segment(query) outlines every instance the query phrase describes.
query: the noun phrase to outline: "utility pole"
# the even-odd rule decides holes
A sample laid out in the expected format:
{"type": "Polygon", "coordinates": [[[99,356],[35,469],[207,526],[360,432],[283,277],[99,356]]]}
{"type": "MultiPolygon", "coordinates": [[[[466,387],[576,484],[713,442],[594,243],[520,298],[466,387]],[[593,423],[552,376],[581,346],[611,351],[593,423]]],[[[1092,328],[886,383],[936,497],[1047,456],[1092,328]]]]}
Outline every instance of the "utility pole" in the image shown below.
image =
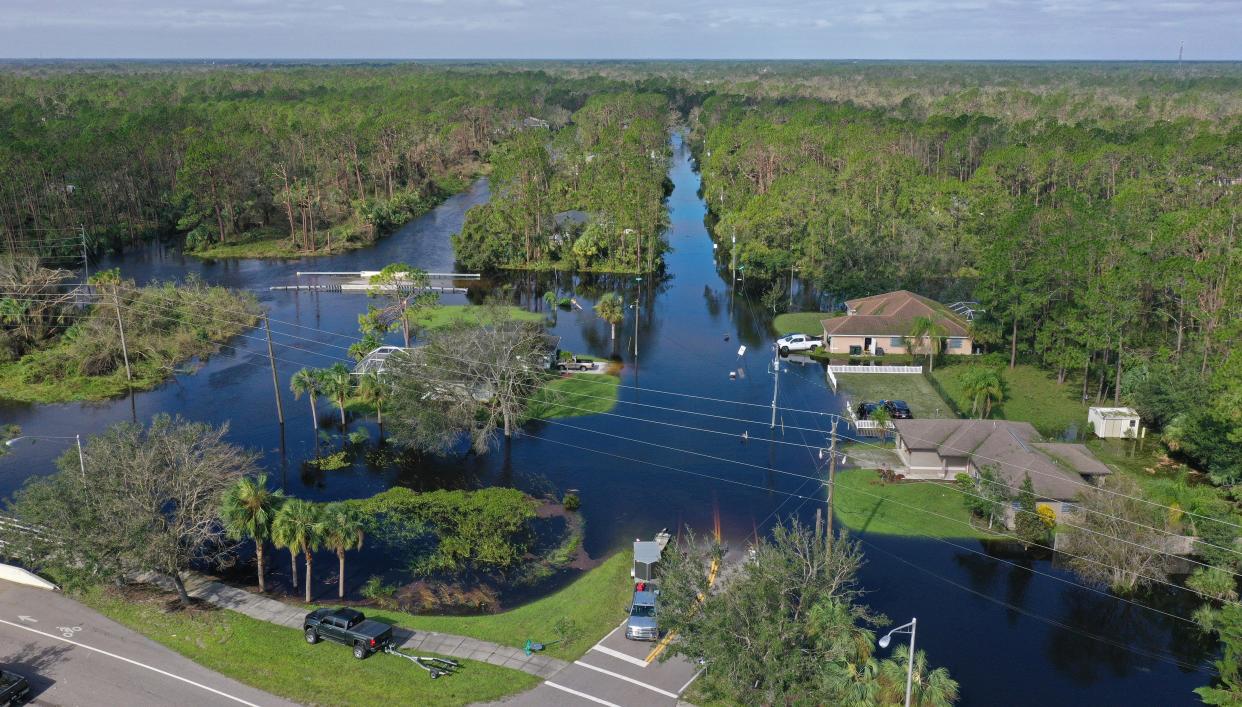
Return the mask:
{"type": "Polygon", "coordinates": [[[283,449],[283,433],[284,419],[280,388],[278,379],[268,318],[266,312],[262,316],[264,325],[267,343],[267,348],[274,390],[275,399],[279,423],[282,430],[282,451],[283,449]]]}
{"type": "Polygon", "coordinates": [[[636,286],[636,290],[634,307],[635,313],[634,355],[637,360],[639,353],[639,335],[640,301],[642,277],[635,277],[636,286]]]}
{"type": "Polygon", "coordinates": [[[114,289],[114,302],[117,314],[118,328],[120,336],[126,373],[128,383],[132,383],[132,378],[129,359],[128,360],[127,346],[121,313],[121,309],[119,301],[119,293],[114,289]]]}
{"type": "Polygon", "coordinates": [[[81,224],[78,228],[81,241],[82,256],[84,272],[82,281],[85,285],[89,280],[89,271],[88,254],[84,227],[81,224]]]}
{"type": "Polygon", "coordinates": [[[780,349],[774,345],[774,359],[773,364],[774,386],[771,407],[771,414],[770,429],[774,429],[776,421],[780,366],[780,349]]]}
{"type": "Polygon", "coordinates": [[[835,474],[837,458],[836,454],[837,434],[836,432],[839,415],[833,418],[830,435],[830,439],[827,502],[827,534],[829,542],[831,545],[832,537],[833,500],[835,485],[835,474]]]}
{"type": "Polygon", "coordinates": [[[732,234],[731,259],[731,288],[735,287],[736,279],[736,229],[734,226],[732,234]]]}

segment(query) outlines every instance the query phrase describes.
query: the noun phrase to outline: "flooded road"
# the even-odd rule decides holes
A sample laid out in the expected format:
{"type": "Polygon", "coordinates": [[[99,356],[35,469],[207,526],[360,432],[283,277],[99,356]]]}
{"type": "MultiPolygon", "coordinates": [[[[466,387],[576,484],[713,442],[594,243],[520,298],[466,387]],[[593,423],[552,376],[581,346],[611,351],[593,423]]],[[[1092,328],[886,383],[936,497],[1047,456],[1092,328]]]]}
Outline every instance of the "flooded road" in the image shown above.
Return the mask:
{"type": "MultiPolygon", "coordinates": [[[[515,274],[504,281],[515,301],[537,310],[542,292],[556,287],[580,300],[584,310],[559,313],[551,331],[562,338],[562,349],[622,360],[620,402],[611,414],[532,423],[508,450],[413,464],[360,464],[339,471],[309,472],[302,466],[315,447],[306,400],[294,400],[286,382],[297,368],[345,361],[367,299],[358,293],[268,292],[268,286],[300,283],[296,270],[356,271],[401,261],[431,270],[452,269],[449,236],[459,228],[467,208],[488,199],[487,184],[482,181],[368,249],[323,258],[283,261],[235,260],[203,262],[160,244],[101,263],[141,282],[198,274],[212,283],[253,290],[271,314],[287,421],[283,443],[276,420],[265,345],[259,331],[237,339],[192,375],[184,375],[131,401],[140,421],[162,411],[212,423],[230,422],[232,441],[260,451],[274,481],[292,495],[319,500],[364,497],[395,485],[426,488],[508,485],[536,492],[578,490],[586,523],[585,549],[596,557],[666,527],[708,533],[718,522],[724,538],[736,548],[790,514],[810,521],[824,499],[819,448],[826,445],[828,414],[841,410],[818,365],[782,364],[776,430],[769,429],[773,389],[770,312],[730,286],[727,264],[716,261],[692,156],[678,133],[673,136],[668,268],[660,278],[515,274]],[[619,291],[630,305],[615,344],[590,305],[605,291],[619,291]]],[[[1208,681],[1191,669],[1205,659],[1201,635],[1184,623],[1076,586],[1072,575],[1048,562],[985,548],[981,542],[862,535],[867,562],[861,574],[869,605],[900,623],[919,617],[918,645],[961,682],[964,705],[1126,704],[1131,705],[1195,704],[1191,689],[1208,681]]],[[[18,424],[29,434],[88,436],[132,415],[130,399],[99,403],[40,406],[0,403],[0,419],[18,424]]],[[[30,475],[46,473],[63,447],[41,442],[0,458],[0,493],[8,494],[30,475]]],[[[443,298],[446,304],[482,299],[481,290],[443,298]]],[[[1164,597],[1161,608],[1185,615],[1176,597],[1164,597]]],[[[351,421],[351,429],[377,431],[372,423],[351,421]]],[[[335,414],[320,407],[325,425],[335,414]]]]}

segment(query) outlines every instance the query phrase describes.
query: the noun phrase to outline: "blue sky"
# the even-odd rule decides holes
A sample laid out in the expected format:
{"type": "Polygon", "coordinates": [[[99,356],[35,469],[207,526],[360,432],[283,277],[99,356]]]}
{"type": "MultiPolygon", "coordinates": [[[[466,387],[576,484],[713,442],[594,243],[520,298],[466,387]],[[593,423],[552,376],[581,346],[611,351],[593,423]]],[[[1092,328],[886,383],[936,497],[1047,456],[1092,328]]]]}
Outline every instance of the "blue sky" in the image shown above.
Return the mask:
{"type": "Polygon", "coordinates": [[[623,58],[1176,59],[1179,42],[1185,42],[1185,59],[1242,59],[1242,0],[819,0],[0,0],[0,56],[30,58],[76,57],[191,58],[623,58]]]}

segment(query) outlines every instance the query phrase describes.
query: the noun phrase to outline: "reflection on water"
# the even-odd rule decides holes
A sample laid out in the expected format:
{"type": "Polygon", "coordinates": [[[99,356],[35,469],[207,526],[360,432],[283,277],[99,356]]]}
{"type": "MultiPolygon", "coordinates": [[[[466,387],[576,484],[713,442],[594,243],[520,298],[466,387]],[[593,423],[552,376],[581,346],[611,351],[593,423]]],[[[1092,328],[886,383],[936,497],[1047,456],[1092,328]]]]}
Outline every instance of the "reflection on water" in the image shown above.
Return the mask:
{"type": "MultiPolygon", "coordinates": [[[[467,208],[488,198],[484,180],[368,249],[320,259],[200,261],[162,243],[100,263],[142,282],[198,275],[211,282],[253,290],[271,314],[287,425],[278,426],[263,342],[239,338],[197,371],[133,399],[140,420],[162,411],[231,427],[230,440],[260,451],[263,464],[291,495],[320,500],[363,497],[396,485],[419,489],[512,486],[537,493],[578,489],[586,522],[585,549],[596,556],[664,527],[712,529],[717,508],[724,538],[736,548],[790,513],[811,521],[824,496],[816,447],[826,444],[827,413],[840,410],[819,365],[784,364],[777,428],[769,430],[771,315],[745,294],[730,291],[727,272],[715,260],[693,162],[679,136],[674,136],[667,273],[636,283],[628,276],[521,273],[477,284],[465,295],[446,296],[445,303],[478,302],[495,290],[534,311],[543,311],[542,293],[552,288],[575,297],[584,309],[557,312],[552,329],[568,351],[615,357],[622,363],[620,403],[613,414],[531,424],[523,437],[484,456],[466,453],[440,458],[373,450],[350,468],[326,472],[304,466],[316,446],[307,399],[294,400],[286,382],[298,367],[332,365],[357,338],[357,315],[366,310],[365,296],[344,293],[270,292],[268,286],[312,281],[295,275],[298,270],[360,271],[399,261],[442,272],[453,268],[449,236],[459,228],[467,208]],[[591,306],[610,290],[640,304],[617,329],[616,342],[591,306]],[[636,315],[640,356],[633,357],[636,315]]],[[[925,539],[867,536],[867,562],[861,576],[870,605],[897,620],[919,616],[919,646],[963,684],[963,705],[1129,704],[1191,704],[1191,689],[1208,678],[1118,646],[1174,656],[1197,665],[1205,656],[1204,640],[1180,622],[1056,581],[1072,577],[1046,560],[964,539],[950,545],[925,539]],[[1101,636],[1110,643],[1085,638],[1079,631],[1101,636]]],[[[39,406],[0,402],[0,419],[44,435],[92,434],[131,416],[130,401],[39,406]]],[[[0,493],[10,494],[27,476],[48,473],[60,447],[40,444],[0,458],[0,493]]],[[[355,587],[389,563],[384,547],[369,547],[350,560],[348,583],[355,587]]],[[[324,405],[319,412],[335,446],[341,444],[335,412],[324,405]]],[[[276,555],[274,584],[288,575],[288,562],[276,555]]],[[[378,439],[374,423],[351,420],[350,429],[366,428],[378,439]]],[[[798,287],[797,298],[813,303],[819,294],[798,287]]],[[[1169,601],[1161,608],[1184,616],[1189,609],[1169,601]]],[[[326,554],[316,567],[335,567],[326,554]]]]}

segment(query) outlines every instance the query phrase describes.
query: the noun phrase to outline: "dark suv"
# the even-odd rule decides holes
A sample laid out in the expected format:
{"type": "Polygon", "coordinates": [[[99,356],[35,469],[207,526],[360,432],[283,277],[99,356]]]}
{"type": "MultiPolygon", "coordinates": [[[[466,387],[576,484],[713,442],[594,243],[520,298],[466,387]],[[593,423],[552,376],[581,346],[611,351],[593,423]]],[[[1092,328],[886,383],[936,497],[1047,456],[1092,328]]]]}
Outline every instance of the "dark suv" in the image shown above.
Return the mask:
{"type": "Polygon", "coordinates": [[[896,419],[912,419],[913,415],[908,405],[905,401],[897,400],[882,401],[891,418],[896,419]]]}

